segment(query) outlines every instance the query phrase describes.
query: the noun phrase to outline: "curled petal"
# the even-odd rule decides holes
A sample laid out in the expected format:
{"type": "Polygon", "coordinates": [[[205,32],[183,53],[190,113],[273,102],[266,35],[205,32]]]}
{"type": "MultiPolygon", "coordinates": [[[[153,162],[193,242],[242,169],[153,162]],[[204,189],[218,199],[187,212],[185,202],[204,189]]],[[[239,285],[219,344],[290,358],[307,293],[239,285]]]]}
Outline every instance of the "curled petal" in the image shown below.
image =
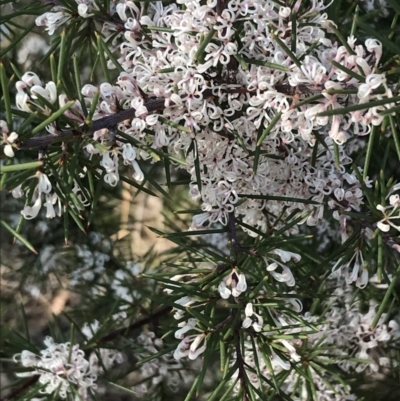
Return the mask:
{"type": "Polygon", "coordinates": [[[187,332],[193,329],[193,326],[189,324],[186,324],[185,326],[175,332],[175,338],[179,339],[183,339],[186,332],[187,332]]]}
{"type": "Polygon", "coordinates": [[[32,113],[32,110],[28,107],[29,97],[26,93],[22,92],[18,92],[16,95],[16,104],[18,109],[25,112],[30,113],[32,113]]]}
{"type": "Polygon", "coordinates": [[[377,210],[378,210],[384,213],[385,213],[386,209],[385,207],[379,204],[376,206],[377,210]]]}
{"type": "Polygon", "coordinates": [[[39,177],[38,189],[39,193],[46,193],[46,194],[50,193],[52,189],[52,185],[47,175],[43,173],[41,173],[39,177]]]}
{"type": "Polygon", "coordinates": [[[117,173],[109,173],[104,176],[104,181],[111,186],[114,187],[118,184],[119,180],[119,174],[117,173]]]}
{"type": "Polygon", "coordinates": [[[38,214],[41,208],[42,204],[41,196],[38,196],[33,206],[32,207],[28,206],[24,206],[26,207],[21,211],[22,216],[26,219],[29,220],[34,218],[37,217],[38,214]]]}
{"type": "Polygon", "coordinates": [[[17,140],[18,136],[19,135],[15,132],[12,132],[7,138],[7,142],[11,144],[15,142],[17,140]]]}
{"type": "Polygon", "coordinates": [[[357,287],[362,289],[365,288],[369,281],[369,274],[367,269],[363,269],[360,277],[357,279],[356,284],[357,287]]]}
{"type": "Polygon", "coordinates": [[[179,344],[177,348],[174,353],[174,359],[178,360],[188,355],[189,353],[189,338],[185,337],[179,344]]]}
{"type": "Polygon", "coordinates": [[[275,262],[267,266],[267,271],[272,271],[276,270],[276,269],[278,266],[279,265],[275,262]]]}
{"type": "Polygon", "coordinates": [[[42,84],[41,80],[39,78],[35,73],[28,71],[22,76],[21,80],[29,86],[37,85],[41,86],[42,84]]]}
{"type": "Polygon", "coordinates": [[[238,282],[236,286],[236,290],[241,293],[246,291],[247,289],[246,276],[243,274],[239,274],[238,277],[239,278],[238,282]]]}
{"type": "Polygon", "coordinates": [[[133,148],[131,144],[124,144],[123,147],[122,155],[123,159],[132,162],[136,157],[136,152],[134,148],[133,148]]]}
{"type": "Polygon", "coordinates": [[[205,335],[204,333],[197,336],[191,345],[189,351],[189,359],[193,360],[197,358],[200,354],[204,352],[206,348],[206,344],[205,335]],[[204,340],[204,344],[199,348],[198,347],[203,340],[204,340]]]}
{"type": "Polygon", "coordinates": [[[139,165],[136,161],[137,160],[133,160],[132,163],[133,169],[134,167],[135,172],[133,176],[134,179],[140,182],[143,181],[144,177],[144,175],[139,165]]]}
{"type": "Polygon", "coordinates": [[[383,221],[381,221],[377,223],[377,227],[382,231],[384,232],[388,232],[390,229],[390,225],[382,222],[383,221]]]}
{"type": "MultiPolygon", "coordinates": [[[[389,198],[389,202],[391,206],[395,207],[399,207],[400,205],[400,196],[396,194],[397,195],[391,195],[389,198]]],[[[8,141],[10,141],[9,138],[8,141]]]]}
{"type": "Polygon", "coordinates": [[[218,290],[220,294],[221,298],[226,299],[230,298],[231,292],[227,287],[224,281],[223,281],[219,284],[218,289],[218,290]]]}

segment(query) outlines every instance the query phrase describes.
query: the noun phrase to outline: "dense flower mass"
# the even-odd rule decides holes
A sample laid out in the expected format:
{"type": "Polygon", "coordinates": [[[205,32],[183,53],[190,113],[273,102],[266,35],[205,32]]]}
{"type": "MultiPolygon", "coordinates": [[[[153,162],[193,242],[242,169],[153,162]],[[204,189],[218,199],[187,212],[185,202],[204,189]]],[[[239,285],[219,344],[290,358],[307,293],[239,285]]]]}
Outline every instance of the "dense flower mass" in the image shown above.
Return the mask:
{"type": "MultiPolygon", "coordinates": [[[[364,159],[365,137],[373,138],[379,128],[388,123],[394,136],[400,99],[382,62],[383,50],[381,41],[368,37],[361,42],[352,34],[345,38],[325,11],[331,3],[322,1],[223,0],[179,0],[175,2],[136,2],[124,0],[102,3],[95,0],[74,0],[66,7],[58,4],[35,20],[52,36],[58,28],[79,22],[86,28],[92,20],[102,23],[96,49],[104,71],[115,70],[116,81],[79,85],[79,101],[66,95],[57,75],[52,70],[53,81],[45,83],[33,72],[24,73],[16,83],[16,107],[24,115],[43,118],[46,136],[19,135],[0,120],[4,153],[10,163],[18,157],[17,149],[39,148],[39,168],[32,175],[19,175],[13,182],[12,197],[27,199],[21,214],[27,220],[38,216],[44,204],[48,219],[69,212],[78,224],[87,209],[98,202],[100,196],[93,184],[96,178],[115,188],[122,180],[144,190],[141,182],[149,182],[165,195],[164,187],[156,182],[147,167],[161,160],[165,161],[167,184],[171,184],[171,167],[188,177],[186,190],[197,208],[180,239],[204,233],[204,249],[197,249],[195,239],[175,243],[185,249],[184,261],[173,259],[166,274],[156,272],[168,297],[167,312],[172,311],[176,326],[166,334],[178,340],[173,351],[164,350],[164,339],[158,338],[158,321],[145,317],[155,327],[139,335],[137,373],[140,379],[130,387],[142,395],[164,382],[174,389],[184,359],[210,361],[219,343],[224,381],[235,395],[251,388],[243,399],[260,399],[267,386],[292,395],[295,401],[310,399],[340,401],[356,399],[326,366],[334,363],[342,373],[376,372],[389,364],[391,356],[384,346],[400,338],[397,318],[379,311],[374,300],[362,305],[352,287],[380,286],[387,288],[393,277],[384,271],[389,263],[395,264],[398,256],[383,258],[383,243],[400,253],[400,245],[390,234],[400,230],[400,187],[395,178],[374,183],[368,176],[373,144],[371,139],[364,159]],[[306,249],[311,240],[309,233],[325,234],[315,254],[306,249]],[[318,250],[327,249],[334,234],[337,247],[327,258],[318,256],[318,250]],[[46,150],[60,142],[60,155],[49,155],[46,150]],[[314,299],[310,300],[308,285],[314,289],[317,282],[322,282],[314,299]],[[308,265],[324,266],[322,275],[312,272],[308,265]],[[337,224],[336,233],[328,233],[329,224],[337,224]],[[238,227],[246,233],[238,239],[238,227]],[[158,360],[151,360],[150,354],[159,354],[158,360]],[[330,274],[344,277],[335,281],[330,274]],[[349,222],[357,222],[357,231],[349,222]]],[[[72,386],[84,400],[95,386],[96,376],[123,358],[121,353],[101,347],[87,359],[77,345],[57,344],[49,337],[41,357],[25,350],[14,359],[33,371],[19,375],[39,375],[44,394],[58,391],[64,399],[72,386]]],[[[116,268],[112,279],[103,276],[104,285],[118,301],[112,315],[113,323],[124,324],[133,303],[147,302],[126,277],[138,279],[143,272],[140,264],[125,269],[116,268]]],[[[89,255],[95,261],[75,271],[74,284],[83,276],[102,275],[105,262],[115,262],[106,254],[89,255]]],[[[98,320],[82,329],[88,344],[100,326],[98,320]]],[[[89,251],[83,246],[78,249],[82,260],[89,251]]],[[[194,386],[201,385],[205,375],[199,375],[194,386]]],[[[400,158],[398,138],[392,137],[397,151],[400,158]]]]}
{"type": "Polygon", "coordinates": [[[14,360],[23,366],[32,370],[16,374],[23,377],[39,375],[39,382],[44,386],[40,393],[47,394],[51,394],[55,392],[62,398],[67,398],[67,393],[78,394],[73,398],[76,400],[88,398],[89,392],[96,388],[97,373],[89,361],[85,359],[84,351],[80,350],[78,344],[72,346],[68,343],[57,344],[51,337],[47,337],[44,342],[46,349],[40,352],[41,355],[37,355],[27,350],[14,356],[14,360]],[[76,389],[75,392],[71,390],[72,385],[76,389]]]}
{"type": "MultiPolygon", "coordinates": [[[[124,67],[115,84],[86,85],[81,89],[88,109],[99,95],[93,119],[113,115],[122,109],[135,108],[134,116],[118,124],[117,129],[125,135],[117,138],[111,129],[95,131],[93,138],[101,147],[91,141],[84,147],[89,156],[99,158],[104,180],[114,187],[119,181],[120,162],[133,167],[133,178],[139,181],[145,179],[138,160],[154,159],[154,151],[166,151],[181,162],[176,167],[186,169],[191,176],[190,194],[194,200],[200,200],[203,212],[193,217],[192,230],[218,223],[227,224],[228,214],[233,212],[242,218],[250,235],[266,231],[269,225],[279,230],[286,216],[302,217],[290,230],[295,233],[299,224],[315,225],[322,219],[326,204],[335,212],[358,210],[365,200],[357,175],[347,167],[353,162],[345,143],[350,139],[369,134],[372,128],[382,122],[385,112],[397,103],[388,101],[393,96],[385,74],[376,72],[382,53],[381,42],[369,38],[362,45],[352,36],[343,43],[334,42],[328,33],[336,29],[323,10],[327,7],[321,2],[313,2],[311,9],[305,9],[299,0],[292,8],[280,6],[270,0],[244,1],[229,1],[221,11],[217,0],[204,3],[197,1],[186,1],[168,5],[150,3],[146,16],[132,1],[119,2],[109,11],[118,14],[119,23],[104,22],[103,30],[111,49],[121,52],[118,61],[124,67]],[[362,107],[346,113],[340,111],[350,105],[362,107]],[[369,107],[368,102],[382,101],[380,105],[369,107]],[[292,26],[291,17],[296,12],[296,27],[292,26]],[[156,105],[151,99],[164,99],[156,105]],[[294,27],[296,41],[292,42],[294,27]],[[328,110],[332,116],[322,115],[328,110]]],[[[57,90],[53,81],[43,85],[35,73],[26,73],[17,84],[17,106],[24,111],[40,110],[46,114],[51,110],[37,103],[38,94],[53,105],[57,100],[57,90]]],[[[45,25],[51,34],[57,26],[69,22],[68,10],[57,8],[37,18],[37,25],[45,25]]],[[[85,19],[98,9],[94,1],[77,1],[79,15],[85,19]]],[[[85,120],[82,105],[78,101],[64,114],[80,124],[85,120]]],[[[58,94],[60,108],[69,102],[65,95],[58,94]]],[[[46,128],[57,135],[55,124],[46,128]]],[[[48,206],[57,202],[49,197],[48,206]]],[[[29,219],[36,213],[24,213],[29,219]]],[[[116,67],[110,59],[107,66],[116,67]]]]}

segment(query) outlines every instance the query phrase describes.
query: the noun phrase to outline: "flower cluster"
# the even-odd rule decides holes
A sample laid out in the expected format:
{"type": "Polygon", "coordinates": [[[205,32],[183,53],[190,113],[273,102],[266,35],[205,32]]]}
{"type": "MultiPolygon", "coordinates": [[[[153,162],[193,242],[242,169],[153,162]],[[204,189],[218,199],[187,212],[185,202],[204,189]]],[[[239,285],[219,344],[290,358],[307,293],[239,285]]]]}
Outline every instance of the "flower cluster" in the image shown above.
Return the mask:
{"type": "MultiPolygon", "coordinates": [[[[285,339],[293,335],[293,340],[275,340],[275,344],[279,343],[284,346],[285,351],[278,347],[270,349],[269,354],[270,361],[274,369],[272,373],[265,361],[265,345],[261,350],[259,343],[253,343],[248,336],[241,354],[247,366],[246,373],[247,377],[257,389],[260,385],[259,376],[256,372],[256,365],[262,375],[269,379],[274,375],[286,370],[291,370],[281,388],[285,392],[292,395],[294,400],[305,401],[309,399],[309,394],[307,388],[307,380],[300,376],[296,370],[291,368],[291,364],[295,364],[301,360],[296,350],[301,350],[302,354],[307,356],[308,352],[319,356],[314,358],[309,370],[319,400],[342,401],[357,400],[356,396],[352,394],[328,372],[324,372],[318,368],[319,363],[326,363],[328,356],[334,353],[337,357],[337,364],[343,372],[350,373],[367,371],[371,373],[377,372],[380,368],[390,366],[390,356],[387,352],[388,344],[400,338],[400,325],[395,319],[389,320],[386,314],[382,315],[374,329],[371,329],[376,313],[377,306],[375,302],[371,302],[366,312],[362,312],[363,305],[355,298],[352,288],[344,283],[340,283],[336,287],[337,281],[334,274],[329,281],[330,295],[322,306],[326,313],[323,317],[314,316],[307,312],[302,317],[308,322],[309,328],[296,327],[296,319],[281,315],[276,320],[277,331],[285,332],[285,339]],[[307,339],[307,343],[295,338],[301,338],[302,333],[307,339]]],[[[262,332],[258,328],[263,319],[253,312],[253,305],[248,304],[246,308],[246,318],[243,322],[243,327],[249,327],[251,323],[250,316],[255,315],[259,321],[252,323],[256,332],[262,332]]],[[[239,370],[232,377],[230,382],[237,382],[239,375],[239,370]]],[[[238,356],[232,354],[232,365],[238,356]]],[[[237,383],[235,389],[236,393],[240,388],[237,383]]],[[[269,339],[273,338],[274,333],[270,332],[269,339]]]]}
{"type": "MultiPolygon", "coordinates": [[[[84,147],[90,156],[100,156],[106,182],[114,187],[119,181],[120,160],[134,168],[134,179],[141,181],[144,176],[137,160],[153,160],[152,149],[161,150],[168,146],[168,152],[180,158],[183,152],[187,158],[176,167],[186,169],[191,176],[190,194],[194,200],[200,200],[203,213],[193,217],[192,229],[198,229],[216,223],[227,224],[228,214],[232,212],[255,230],[245,229],[252,237],[269,229],[282,227],[283,218],[277,219],[284,207],[284,218],[297,211],[296,217],[305,216],[290,229],[295,233],[301,223],[315,225],[322,219],[325,203],[337,213],[341,210],[359,210],[364,197],[358,177],[346,168],[352,161],[344,145],[350,137],[367,135],[373,126],[382,123],[383,113],[395,104],[389,100],[381,106],[367,107],[370,101],[389,99],[393,96],[385,75],[376,71],[383,51],[381,45],[376,39],[367,39],[364,46],[350,36],[342,46],[328,38],[327,34],[336,28],[323,12],[326,7],[322,2],[313,2],[310,9],[302,9],[297,18],[296,44],[290,43],[292,36],[291,14],[300,10],[300,1],[291,9],[266,0],[247,2],[229,0],[222,11],[218,9],[216,0],[203,4],[193,0],[184,2],[186,8],[180,8],[180,4],[151,3],[146,15],[132,2],[119,2],[109,11],[119,18],[104,23],[103,32],[114,32],[107,45],[120,52],[119,62],[124,68],[115,84],[85,85],[81,91],[89,108],[96,93],[100,91],[100,99],[95,109],[94,120],[104,116],[111,116],[123,109],[134,108],[136,115],[115,127],[125,135],[120,139],[109,128],[94,132],[94,140],[102,145],[101,149],[90,143],[84,147]],[[364,104],[366,109],[341,113],[343,106],[364,104]],[[163,106],[152,107],[146,99],[164,99],[163,106]],[[331,119],[320,114],[328,110],[338,111],[331,119]],[[288,201],[262,200],[277,196],[288,201]],[[240,41],[236,34],[239,29],[242,33],[240,41]],[[294,202],[288,198],[308,201],[294,202]],[[323,139],[314,135],[318,130],[323,139]]],[[[49,82],[44,89],[32,74],[18,88],[17,102],[22,110],[28,111],[37,91],[51,103],[55,101],[54,84],[49,82]],[[25,91],[30,86],[30,98],[25,91]]],[[[55,19],[60,24],[66,22],[65,15],[68,11],[58,9],[38,18],[38,24],[44,24],[52,33],[55,19]]],[[[94,1],[77,1],[79,15],[86,19],[97,9],[94,1]]],[[[78,101],[72,112],[76,120],[84,121],[78,101]]]]}
{"type": "Polygon", "coordinates": [[[36,186],[28,188],[27,192],[24,191],[21,184],[17,187],[13,189],[12,194],[14,198],[20,198],[24,196],[29,196],[34,205],[30,206],[28,205],[20,212],[25,219],[34,219],[39,213],[43,204],[43,199],[45,200],[44,204],[47,210],[46,215],[47,218],[54,218],[56,215],[61,216],[62,208],[60,199],[56,192],[52,192],[52,185],[46,173],[38,171],[34,177],[30,177],[37,181],[36,186]],[[53,205],[58,205],[56,210],[53,205]],[[32,188],[33,189],[32,196],[31,194],[32,188]]]}
{"type": "MultiPolygon", "coordinates": [[[[88,170],[114,188],[124,179],[122,165],[129,166],[135,181],[151,180],[144,166],[164,158],[168,165],[183,171],[190,178],[187,190],[191,199],[202,209],[193,216],[189,231],[225,226],[232,254],[204,268],[205,262],[194,273],[187,269],[165,280],[167,295],[175,298],[173,309],[178,328],[173,336],[180,341],[173,354],[143,363],[138,371],[145,384],[134,388],[143,393],[163,382],[183,357],[194,361],[212,345],[216,335],[224,334],[230,345],[231,370],[237,370],[230,379],[238,392],[246,374],[254,388],[262,389],[261,375],[269,380],[276,374],[283,374],[282,389],[300,401],[310,396],[304,379],[295,367],[308,364],[309,379],[313,381],[318,399],[341,401],[356,399],[327,372],[321,375],[315,360],[325,362],[329,353],[343,372],[376,371],[390,360],[383,350],[386,343],[400,336],[398,324],[384,314],[375,322],[376,305],[372,302],[367,313],[362,313],[349,284],[363,288],[372,280],[367,269],[371,259],[368,246],[376,227],[385,233],[400,229],[399,186],[396,182],[362,227],[360,238],[352,239],[354,252],[342,252],[333,264],[333,272],[344,272],[346,289],[327,285],[332,297],[321,302],[325,314],[322,321],[304,311],[295,289],[298,278],[291,263],[300,264],[299,277],[307,270],[303,255],[283,249],[302,228],[317,226],[315,233],[326,228],[328,219],[339,222],[342,245],[350,241],[346,226],[347,218],[360,211],[372,182],[352,157],[364,145],[364,137],[375,131],[400,103],[381,64],[382,44],[374,38],[360,44],[353,35],[343,39],[324,11],[328,5],[316,0],[291,2],[291,8],[272,0],[183,0],[141,4],[126,0],[114,1],[108,10],[100,9],[95,0],[76,0],[76,12],[58,5],[35,20],[52,34],[58,27],[78,19],[84,27],[93,18],[101,14],[102,36],[109,51],[98,48],[109,69],[118,66],[119,74],[115,82],[105,82],[96,86],[87,84],[80,88],[80,101],[71,102],[54,82],[44,84],[33,72],[25,73],[17,84],[16,104],[19,110],[45,117],[68,104],[62,120],[67,132],[82,128],[79,159],[79,177],[85,178],[88,170]],[[235,222],[240,223],[254,248],[241,247],[236,241],[235,222]],[[216,308],[229,312],[225,320],[214,322],[216,308]],[[341,357],[350,350],[352,360],[341,357]],[[206,317],[207,304],[214,310],[206,317]]],[[[39,357],[26,351],[15,358],[38,374],[48,393],[61,386],[64,398],[71,382],[85,398],[101,369],[94,353],[87,362],[77,346],[47,342],[57,355],[54,373],[39,357]]],[[[45,199],[48,218],[61,214],[61,203],[79,216],[93,196],[72,177],[68,183],[74,196],[65,199],[55,175],[58,166],[48,172],[46,162],[34,176],[16,184],[12,196],[28,198],[22,214],[27,220],[37,216],[45,199]]],[[[113,318],[125,317],[126,308],[141,296],[126,285],[126,271],[120,269],[107,285],[124,304],[113,318]]],[[[137,340],[144,358],[159,353],[164,343],[151,332],[141,334],[137,340]]],[[[10,134],[6,123],[1,122],[5,155],[12,157],[19,144],[17,133],[10,134]]],[[[100,353],[106,367],[121,360],[121,355],[101,348],[100,353]]],[[[88,339],[99,329],[97,322],[82,329],[88,339]]],[[[55,121],[45,128],[55,137],[63,132],[55,121]]],[[[89,274],[101,273],[105,260],[93,271],[84,270],[89,274]]],[[[68,160],[68,140],[61,153],[68,160]]],[[[138,275],[140,269],[134,266],[130,275],[138,275]]],[[[80,248],[82,258],[88,250],[80,248]]]]}
{"type": "Polygon", "coordinates": [[[62,398],[66,398],[69,393],[73,394],[78,393],[74,398],[76,400],[83,399],[87,399],[90,392],[97,388],[96,382],[97,375],[89,361],[85,359],[84,350],[80,350],[78,344],[62,343],[58,344],[50,337],[45,338],[44,343],[47,348],[41,351],[39,356],[27,350],[14,356],[14,361],[31,370],[16,374],[21,377],[25,377],[39,375],[39,383],[43,384],[43,389],[39,391],[44,394],[51,394],[55,392],[62,398]],[[71,387],[75,387],[75,391],[71,390],[71,387]]]}
{"type": "MultiPolygon", "coordinates": [[[[347,355],[353,357],[339,362],[339,366],[346,372],[354,371],[359,372],[366,370],[370,372],[377,372],[379,368],[391,365],[389,356],[384,352],[387,344],[400,338],[400,327],[398,322],[394,319],[389,320],[387,314],[382,314],[374,329],[372,329],[378,306],[375,301],[371,300],[366,311],[362,312],[363,306],[360,300],[355,299],[352,287],[341,284],[333,290],[331,297],[324,302],[327,312],[325,316],[326,323],[319,327],[319,332],[310,335],[309,340],[313,343],[335,345],[335,352],[339,355],[347,355]]],[[[311,322],[316,321],[315,317],[306,314],[305,318],[311,322]]],[[[337,280],[331,280],[333,284],[337,280]]],[[[372,282],[376,279],[371,277],[372,282]]]]}

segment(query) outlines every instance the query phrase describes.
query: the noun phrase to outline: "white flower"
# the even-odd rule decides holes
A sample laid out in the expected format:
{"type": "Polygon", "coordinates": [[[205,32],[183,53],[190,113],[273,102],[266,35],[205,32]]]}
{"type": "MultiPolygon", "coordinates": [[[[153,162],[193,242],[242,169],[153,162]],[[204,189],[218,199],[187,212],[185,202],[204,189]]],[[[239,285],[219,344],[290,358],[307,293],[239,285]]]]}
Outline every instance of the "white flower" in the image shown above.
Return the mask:
{"type": "Polygon", "coordinates": [[[14,157],[14,149],[13,145],[16,140],[18,139],[18,134],[15,132],[10,133],[12,134],[7,135],[7,134],[3,132],[3,138],[1,142],[1,144],[5,144],[4,149],[4,154],[8,157],[14,157]]]}
{"type": "Polygon", "coordinates": [[[293,287],[295,284],[295,280],[293,275],[291,271],[288,267],[281,264],[279,264],[275,262],[267,266],[267,271],[271,272],[271,274],[277,282],[282,282],[286,283],[289,287],[293,287]],[[275,271],[278,267],[279,265],[282,269],[282,273],[279,273],[275,271]]]}
{"type": "Polygon", "coordinates": [[[15,98],[17,108],[20,110],[28,113],[32,113],[32,111],[28,106],[29,101],[30,99],[28,95],[26,93],[22,92],[18,92],[16,95],[16,100],[15,98]]]}
{"type": "Polygon", "coordinates": [[[32,86],[30,90],[32,99],[38,99],[37,94],[38,94],[44,98],[48,101],[53,104],[57,99],[57,90],[56,86],[54,82],[50,81],[46,85],[44,89],[41,85],[36,85],[32,86]]]}
{"type": "Polygon", "coordinates": [[[48,194],[50,193],[52,189],[52,185],[47,175],[44,173],[39,172],[38,175],[39,176],[37,188],[39,192],[39,193],[43,193],[48,194]]]}
{"type": "Polygon", "coordinates": [[[223,281],[219,284],[218,288],[221,298],[228,299],[232,294],[235,298],[240,296],[244,292],[247,290],[246,275],[239,273],[237,273],[236,269],[233,269],[231,273],[223,279],[223,281]],[[231,286],[231,289],[227,288],[231,286]]]}
{"type": "Polygon", "coordinates": [[[400,220],[400,208],[398,208],[397,204],[397,197],[392,195],[391,198],[392,201],[395,206],[391,205],[390,207],[385,207],[381,205],[377,205],[377,207],[376,208],[384,214],[384,218],[378,222],[377,221],[377,226],[380,230],[384,232],[388,232],[390,229],[392,227],[399,231],[400,231],[400,225],[396,225],[390,220],[400,220]],[[395,214],[397,210],[398,209],[398,213],[397,215],[395,214]],[[394,208],[391,211],[390,208],[394,208]]]}
{"type": "Polygon", "coordinates": [[[300,261],[301,260],[301,256],[299,254],[288,251],[285,251],[280,249],[276,249],[272,251],[269,253],[275,254],[279,256],[282,262],[284,262],[284,263],[289,261],[292,259],[296,262],[300,261]]]}
{"type": "Polygon", "coordinates": [[[79,394],[86,398],[89,391],[96,388],[95,382],[97,377],[92,372],[90,362],[85,359],[83,351],[79,349],[78,344],[72,346],[68,343],[56,344],[51,337],[46,337],[44,344],[48,347],[40,352],[41,356],[33,354],[29,351],[24,351],[20,354],[14,355],[14,361],[25,367],[30,367],[35,368],[31,371],[16,375],[23,377],[30,376],[39,376],[38,380],[43,386],[41,392],[44,394],[51,394],[57,391],[61,398],[66,398],[68,392],[74,394],[71,390],[71,386],[75,387],[79,394]]]}
{"type": "Polygon", "coordinates": [[[264,325],[263,319],[260,315],[256,314],[253,310],[253,305],[252,303],[248,303],[245,309],[245,313],[246,317],[243,322],[242,325],[243,328],[249,328],[251,325],[256,332],[260,332],[262,331],[263,323],[264,325]],[[254,314],[255,317],[256,315],[257,321],[253,321],[251,318],[254,314]]]}
{"type": "Polygon", "coordinates": [[[69,15],[61,11],[59,12],[54,12],[56,13],[48,12],[47,12],[42,15],[38,17],[37,17],[35,21],[37,26],[46,26],[46,31],[48,31],[49,35],[52,35],[58,27],[65,23],[70,17],[69,15]]]}
{"type": "Polygon", "coordinates": [[[24,192],[22,188],[22,184],[20,184],[20,185],[12,190],[12,195],[13,197],[19,199],[17,198],[21,198],[24,194],[24,192]]]}
{"type": "Polygon", "coordinates": [[[282,369],[286,370],[290,370],[291,366],[289,361],[285,361],[279,356],[271,349],[271,361],[273,365],[277,365],[281,367],[282,369]]]}
{"type": "Polygon", "coordinates": [[[61,202],[59,198],[56,193],[52,194],[46,194],[46,199],[45,206],[47,210],[46,215],[46,217],[51,219],[55,217],[57,214],[57,216],[61,216],[62,209],[61,206],[61,202]],[[53,205],[57,204],[55,203],[58,203],[58,211],[56,214],[56,212],[53,205]]]}
{"type": "Polygon", "coordinates": [[[28,220],[35,218],[39,213],[42,206],[42,200],[40,195],[39,195],[36,200],[33,206],[32,207],[28,206],[25,206],[21,213],[24,218],[28,220]]]}
{"type": "Polygon", "coordinates": [[[187,356],[192,360],[196,359],[199,355],[205,351],[207,345],[206,342],[205,333],[198,328],[196,326],[198,322],[197,319],[191,318],[187,322],[183,322],[179,324],[181,328],[175,332],[175,338],[182,340],[178,345],[174,353],[174,358],[178,360],[186,356],[187,356]],[[187,333],[193,330],[201,333],[199,334],[194,334],[188,335],[187,333]],[[200,348],[199,346],[203,341],[203,344],[200,348]]]}
{"type": "Polygon", "coordinates": [[[202,333],[197,336],[194,340],[190,346],[188,355],[189,359],[193,360],[195,359],[202,353],[206,350],[207,343],[206,342],[204,333],[202,333]],[[203,341],[203,344],[200,348],[199,346],[203,341]]]}

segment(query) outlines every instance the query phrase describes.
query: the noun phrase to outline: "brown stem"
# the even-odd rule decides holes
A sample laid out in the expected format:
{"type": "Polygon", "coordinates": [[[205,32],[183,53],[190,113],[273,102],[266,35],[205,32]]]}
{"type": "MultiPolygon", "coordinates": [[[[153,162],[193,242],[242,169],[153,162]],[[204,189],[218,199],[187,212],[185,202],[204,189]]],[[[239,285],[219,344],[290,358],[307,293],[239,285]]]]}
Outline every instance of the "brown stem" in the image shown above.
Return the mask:
{"type": "MultiPolygon", "coordinates": [[[[103,129],[110,129],[114,127],[118,124],[126,120],[134,119],[136,111],[133,107],[116,113],[112,115],[106,116],[94,121],[91,127],[82,125],[77,129],[69,129],[60,131],[57,135],[48,135],[36,136],[27,140],[27,141],[19,144],[19,149],[46,148],[54,143],[66,140],[70,137],[75,140],[83,135],[81,134],[92,135],[97,131],[103,129]]],[[[153,98],[143,103],[149,113],[156,111],[162,111],[165,107],[165,98],[153,98]]],[[[310,93],[309,89],[301,85],[294,88],[284,84],[275,86],[279,92],[288,95],[295,93],[304,94],[310,93]]],[[[257,91],[250,91],[245,87],[239,85],[236,87],[224,89],[219,93],[228,94],[253,94],[257,91]]],[[[213,89],[205,89],[202,93],[204,99],[213,96],[213,89]]]]}
{"type": "Polygon", "coordinates": [[[99,340],[100,343],[107,342],[111,341],[120,336],[127,336],[131,332],[141,327],[146,324],[153,322],[162,317],[166,315],[172,310],[172,306],[165,306],[157,311],[146,317],[145,317],[138,321],[125,328],[118,329],[111,333],[105,336],[99,340]]]}

